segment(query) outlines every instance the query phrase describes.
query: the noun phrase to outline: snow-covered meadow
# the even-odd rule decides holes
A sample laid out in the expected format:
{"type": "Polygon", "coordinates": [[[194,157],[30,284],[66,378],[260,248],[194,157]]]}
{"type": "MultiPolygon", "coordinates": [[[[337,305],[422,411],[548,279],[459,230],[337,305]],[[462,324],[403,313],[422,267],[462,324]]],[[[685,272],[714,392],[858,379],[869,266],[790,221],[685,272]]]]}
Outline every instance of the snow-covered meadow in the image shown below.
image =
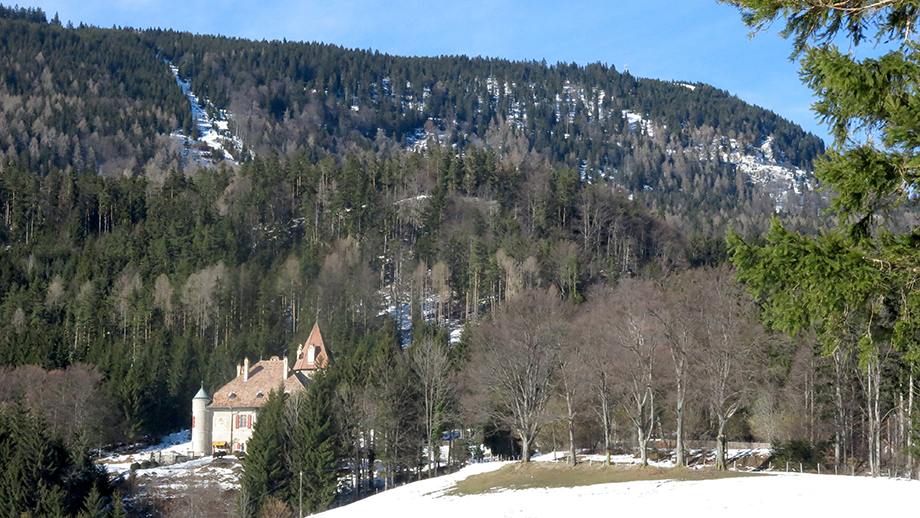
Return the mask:
{"type": "MultiPolygon", "coordinates": [[[[486,462],[468,466],[455,473],[407,484],[320,514],[328,518],[376,516],[436,516],[444,518],[473,516],[555,518],[574,512],[591,515],[636,515],[654,510],[654,514],[666,516],[672,514],[713,517],[836,516],[909,516],[915,514],[913,497],[920,492],[920,481],[899,479],[772,472],[748,477],[690,481],[662,480],[611,483],[564,488],[505,489],[485,494],[458,496],[451,493],[457,482],[471,476],[500,469],[510,462],[486,462]]],[[[180,495],[207,480],[225,491],[239,488],[240,464],[232,456],[222,459],[207,457],[167,466],[138,470],[136,475],[141,484],[162,491],[171,489],[180,495]]],[[[159,444],[130,454],[114,455],[100,460],[111,473],[127,475],[131,464],[171,453],[186,454],[190,449],[189,429],[167,437],[159,444]]],[[[729,458],[749,456],[762,459],[769,452],[757,450],[729,450],[729,458]]],[[[562,461],[564,451],[534,456],[537,463],[562,461]]],[[[612,458],[612,462],[622,466],[636,463],[638,458],[624,453],[612,458]]],[[[581,462],[600,464],[602,455],[578,456],[581,462]]],[[[668,459],[652,463],[661,469],[673,465],[668,459]]]]}
{"type": "Polygon", "coordinates": [[[508,462],[475,464],[453,474],[409,484],[321,514],[325,518],[340,518],[374,516],[435,516],[442,518],[479,516],[508,517],[556,518],[574,513],[587,516],[640,516],[652,513],[657,516],[755,517],[798,516],[909,516],[916,512],[914,498],[920,489],[920,481],[810,474],[774,473],[748,477],[698,481],[660,480],[603,484],[567,488],[507,490],[478,495],[457,496],[448,494],[456,482],[473,475],[499,469],[508,462]]]}

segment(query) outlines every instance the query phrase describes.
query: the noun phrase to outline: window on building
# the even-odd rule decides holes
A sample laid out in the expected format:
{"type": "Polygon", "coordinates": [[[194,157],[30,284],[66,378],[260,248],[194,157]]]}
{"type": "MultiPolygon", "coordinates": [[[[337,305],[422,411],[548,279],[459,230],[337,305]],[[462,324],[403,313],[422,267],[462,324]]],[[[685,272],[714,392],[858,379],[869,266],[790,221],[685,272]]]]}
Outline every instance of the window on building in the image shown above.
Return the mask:
{"type": "Polygon", "coordinates": [[[253,414],[239,414],[235,416],[235,427],[238,429],[251,429],[253,425],[253,414]]]}

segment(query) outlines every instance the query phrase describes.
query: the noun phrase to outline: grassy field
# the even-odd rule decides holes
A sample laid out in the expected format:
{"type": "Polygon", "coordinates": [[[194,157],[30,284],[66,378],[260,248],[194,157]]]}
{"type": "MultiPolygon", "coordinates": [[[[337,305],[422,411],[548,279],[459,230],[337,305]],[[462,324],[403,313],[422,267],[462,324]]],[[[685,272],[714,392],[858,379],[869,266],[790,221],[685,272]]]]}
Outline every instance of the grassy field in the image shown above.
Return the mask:
{"type": "Polygon", "coordinates": [[[572,467],[565,464],[544,462],[536,463],[532,462],[527,464],[511,464],[496,471],[472,476],[457,483],[456,487],[447,494],[454,495],[470,495],[488,493],[508,489],[549,488],[570,487],[609,483],[652,480],[705,480],[758,475],[731,471],[718,471],[711,469],[666,468],[631,466],[609,466],[582,464],[572,467]]]}

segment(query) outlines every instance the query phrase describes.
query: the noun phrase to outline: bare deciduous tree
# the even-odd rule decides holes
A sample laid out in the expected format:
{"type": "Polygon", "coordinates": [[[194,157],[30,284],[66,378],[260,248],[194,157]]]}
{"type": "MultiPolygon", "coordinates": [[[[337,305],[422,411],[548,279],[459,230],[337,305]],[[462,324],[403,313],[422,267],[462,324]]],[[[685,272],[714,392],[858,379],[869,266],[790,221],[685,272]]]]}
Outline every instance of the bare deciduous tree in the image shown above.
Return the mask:
{"type": "Polygon", "coordinates": [[[602,308],[595,304],[589,304],[587,309],[576,322],[574,328],[580,330],[578,337],[581,346],[587,384],[595,412],[603,429],[605,465],[609,465],[611,456],[611,434],[615,421],[615,410],[619,400],[616,388],[616,381],[613,367],[618,353],[617,349],[612,345],[603,331],[596,325],[603,313],[602,308]]]}
{"type": "Polygon", "coordinates": [[[755,321],[754,309],[750,298],[727,267],[692,272],[705,304],[700,306],[700,346],[698,352],[698,360],[702,375],[702,390],[710,411],[716,420],[717,434],[716,468],[725,470],[726,424],[746,402],[753,384],[751,368],[756,360],[756,345],[761,338],[762,327],[755,321]]]}
{"type": "Polygon", "coordinates": [[[479,350],[473,356],[480,359],[471,366],[492,411],[491,417],[498,423],[509,428],[522,442],[522,462],[528,462],[535,437],[548,421],[546,405],[555,388],[556,376],[565,335],[566,309],[556,293],[539,291],[526,291],[516,298],[509,300],[497,311],[494,319],[474,331],[473,346],[479,350]]]}
{"type": "Polygon", "coordinates": [[[699,292],[685,274],[670,285],[663,295],[662,303],[654,311],[662,327],[674,374],[673,383],[673,391],[675,418],[676,457],[675,462],[677,466],[686,466],[685,456],[686,450],[684,442],[687,395],[691,378],[692,358],[698,344],[698,326],[699,292]]]}
{"type": "Polygon", "coordinates": [[[616,364],[618,376],[623,387],[624,398],[623,406],[636,431],[642,466],[648,464],[648,445],[655,422],[655,407],[658,390],[656,384],[661,364],[662,343],[663,339],[660,324],[651,312],[658,287],[648,281],[627,280],[622,282],[610,295],[608,302],[611,319],[607,323],[609,335],[622,353],[616,364]]]}
{"type": "Polygon", "coordinates": [[[38,366],[21,366],[14,369],[0,368],[0,403],[20,400],[32,411],[42,414],[59,435],[69,442],[80,438],[94,445],[114,439],[113,432],[116,427],[112,422],[115,412],[114,403],[106,398],[102,388],[103,376],[92,366],[78,363],[61,370],[46,371],[38,366]]]}
{"type": "Polygon", "coordinates": [[[291,255],[285,262],[278,276],[278,288],[281,295],[282,305],[286,307],[286,312],[290,321],[290,332],[292,335],[298,333],[299,311],[301,307],[301,294],[303,287],[300,262],[296,255],[291,255]]]}
{"type": "Polygon", "coordinates": [[[425,432],[428,448],[428,464],[429,476],[433,476],[436,457],[436,447],[441,441],[437,440],[441,428],[448,419],[444,407],[451,395],[452,389],[450,378],[450,360],[446,346],[429,337],[425,337],[410,348],[411,367],[418,379],[421,394],[422,416],[424,420],[425,432]]]}
{"type": "MultiPolygon", "coordinates": [[[[186,307],[187,313],[191,315],[197,328],[199,336],[203,338],[206,330],[212,323],[218,321],[214,312],[219,310],[218,301],[218,294],[222,284],[227,275],[227,269],[222,262],[203,269],[189,276],[182,293],[182,302],[186,307]]],[[[216,328],[214,334],[216,343],[218,333],[216,328]]]]}
{"type": "Polygon", "coordinates": [[[568,464],[574,466],[577,460],[576,455],[576,421],[589,395],[590,389],[589,381],[590,377],[590,369],[588,365],[583,342],[576,333],[574,328],[568,328],[565,333],[571,338],[566,340],[565,348],[560,353],[558,362],[557,383],[557,391],[564,405],[563,419],[567,427],[569,449],[568,464]]]}
{"type": "Polygon", "coordinates": [[[163,312],[164,320],[169,328],[172,326],[173,311],[172,300],[174,289],[167,275],[164,273],[158,276],[155,281],[154,292],[154,300],[155,306],[163,312]]]}

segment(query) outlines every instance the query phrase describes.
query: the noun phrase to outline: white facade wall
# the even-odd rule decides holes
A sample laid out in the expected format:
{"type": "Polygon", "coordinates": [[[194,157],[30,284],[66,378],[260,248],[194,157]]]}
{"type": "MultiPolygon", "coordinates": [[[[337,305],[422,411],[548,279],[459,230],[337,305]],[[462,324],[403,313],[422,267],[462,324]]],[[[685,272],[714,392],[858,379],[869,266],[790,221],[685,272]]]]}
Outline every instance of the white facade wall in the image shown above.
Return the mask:
{"type": "Polygon", "coordinates": [[[245,446],[252,434],[256,419],[257,408],[212,408],[211,445],[225,443],[227,451],[246,451],[245,446]]]}

